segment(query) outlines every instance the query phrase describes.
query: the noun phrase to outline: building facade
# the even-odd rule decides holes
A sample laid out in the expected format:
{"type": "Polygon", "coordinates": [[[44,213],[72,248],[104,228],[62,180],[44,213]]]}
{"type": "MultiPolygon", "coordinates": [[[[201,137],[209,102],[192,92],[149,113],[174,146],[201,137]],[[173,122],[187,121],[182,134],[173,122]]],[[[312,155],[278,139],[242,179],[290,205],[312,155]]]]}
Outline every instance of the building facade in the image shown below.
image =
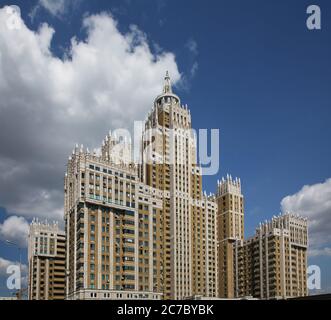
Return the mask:
{"type": "Polygon", "coordinates": [[[34,219],[30,226],[29,233],[28,255],[29,267],[29,300],[63,300],[65,297],[65,233],[60,231],[57,223],[50,224],[46,222],[42,223],[34,219]]]}
{"type": "MultiPolygon", "coordinates": [[[[162,203],[159,192],[140,183],[137,173],[137,168],[130,164],[116,164],[110,161],[106,152],[100,156],[75,148],[68,164],[68,169],[65,181],[65,213],[67,244],[67,299],[93,298],[101,296],[105,298],[124,297],[124,292],[132,292],[132,298],[140,299],[141,295],[148,298],[159,299],[163,296],[160,289],[160,251],[158,247],[158,234],[157,225],[160,219],[160,210],[162,203]]],[[[116,139],[110,135],[106,138],[110,140],[116,139]]]]}
{"type": "Polygon", "coordinates": [[[237,297],[250,296],[262,299],[284,299],[307,296],[307,254],[308,240],[307,219],[291,214],[286,214],[274,218],[270,221],[260,225],[257,229],[255,236],[245,241],[239,241],[233,245],[234,247],[235,290],[237,297]]]}

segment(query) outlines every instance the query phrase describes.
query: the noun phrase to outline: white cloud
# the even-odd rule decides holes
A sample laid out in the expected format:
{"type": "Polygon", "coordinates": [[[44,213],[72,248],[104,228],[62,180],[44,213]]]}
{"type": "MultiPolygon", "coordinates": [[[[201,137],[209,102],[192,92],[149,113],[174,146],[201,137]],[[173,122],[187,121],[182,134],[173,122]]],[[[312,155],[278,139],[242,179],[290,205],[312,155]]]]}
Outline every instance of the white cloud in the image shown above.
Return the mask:
{"type": "Polygon", "coordinates": [[[178,82],[181,77],[179,73],[174,54],[162,51],[155,55],[150,49],[149,43],[144,34],[134,25],[126,35],[119,32],[116,22],[109,13],[87,16],[83,22],[86,38],[82,40],[73,39],[70,47],[66,49],[67,57],[62,59],[54,56],[50,49],[52,37],[55,31],[46,24],[41,25],[38,31],[30,30],[23,22],[19,30],[7,30],[6,23],[8,17],[5,8],[0,10],[0,200],[0,206],[5,207],[9,213],[27,217],[37,217],[61,219],[63,215],[63,178],[67,158],[76,142],[83,143],[91,149],[99,146],[101,141],[109,129],[128,126],[135,120],[142,120],[151,108],[155,97],[161,92],[165,71],[169,70],[174,82],[178,82]]]}
{"type": "Polygon", "coordinates": [[[309,186],[305,186],[297,193],[287,197],[282,200],[281,205],[283,212],[288,211],[295,212],[303,216],[308,218],[309,224],[309,239],[311,247],[311,255],[315,255],[319,254],[328,255],[330,249],[321,247],[331,242],[331,179],[329,179],[324,182],[309,186]]]}
{"type": "Polygon", "coordinates": [[[0,237],[4,240],[8,240],[18,244],[21,247],[27,247],[27,242],[28,236],[29,226],[28,222],[22,217],[12,216],[8,218],[1,224],[0,225],[0,237]]]}
{"type": "Polygon", "coordinates": [[[186,91],[190,91],[190,83],[195,76],[199,68],[199,64],[197,60],[197,58],[199,54],[198,47],[198,43],[192,38],[190,38],[185,44],[185,48],[186,48],[188,52],[187,56],[188,58],[187,62],[188,64],[188,68],[187,75],[183,75],[180,80],[179,84],[180,88],[186,91]]]}
{"type": "Polygon", "coordinates": [[[0,257],[0,276],[3,276],[7,274],[7,269],[9,266],[17,264],[17,263],[10,261],[0,257]]]}
{"type": "MultiPolygon", "coordinates": [[[[10,261],[1,257],[0,258],[0,276],[8,275],[7,274],[7,268],[10,266],[15,265],[19,265],[19,263],[18,261],[14,262],[15,261],[10,261]]],[[[27,273],[28,268],[27,265],[23,264],[21,266],[23,275],[24,274],[27,273]]]]}
{"type": "Polygon", "coordinates": [[[53,16],[60,18],[69,11],[69,9],[75,8],[83,0],[39,0],[35,6],[33,8],[30,13],[30,16],[33,20],[35,17],[41,9],[45,10],[51,14],[53,16]]]}
{"type": "Polygon", "coordinates": [[[43,7],[43,8],[47,10],[53,15],[63,14],[65,12],[66,8],[66,3],[70,2],[70,0],[39,0],[39,5],[43,7]]]}

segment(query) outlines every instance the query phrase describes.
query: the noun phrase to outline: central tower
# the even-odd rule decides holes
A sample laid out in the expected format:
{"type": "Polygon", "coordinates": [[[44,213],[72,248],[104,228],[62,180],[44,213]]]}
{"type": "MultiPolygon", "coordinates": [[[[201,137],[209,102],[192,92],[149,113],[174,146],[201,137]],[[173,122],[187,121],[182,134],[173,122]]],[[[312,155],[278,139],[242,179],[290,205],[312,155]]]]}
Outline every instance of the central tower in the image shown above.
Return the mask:
{"type": "Polygon", "coordinates": [[[148,115],[145,125],[145,131],[143,140],[144,160],[144,179],[146,184],[154,188],[162,190],[164,195],[163,206],[163,234],[162,243],[164,256],[163,263],[164,286],[165,298],[180,299],[192,295],[192,233],[191,192],[191,173],[194,162],[192,157],[195,153],[194,144],[191,130],[191,116],[188,108],[181,105],[179,97],[172,92],[171,80],[167,71],[164,83],[163,93],[156,98],[152,112],[148,115]]]}
{"type": "Polygon", "coordinates": [[[154,100],[154,105],[145,122],[145,129],[142,140],[143,162],[141,173],[143,182],[163,193],[163,210],[160,228],[162,236],[160,242],[163,259],[162,269],[163,279],[163,291],[165,299],[180,299],[200,295],[213,297],[217,296],[216,276],[217,264],[216,253],[217,249],[216,236],[216,208],[215,201],[202,194],[202,179],[201,172],[196,160],[196,140],[192,128],[191,113],[187,106],[182,105],[179,97],[173,93],[170,77],[168,71],[164,81],[163,92],[154,100]]]}

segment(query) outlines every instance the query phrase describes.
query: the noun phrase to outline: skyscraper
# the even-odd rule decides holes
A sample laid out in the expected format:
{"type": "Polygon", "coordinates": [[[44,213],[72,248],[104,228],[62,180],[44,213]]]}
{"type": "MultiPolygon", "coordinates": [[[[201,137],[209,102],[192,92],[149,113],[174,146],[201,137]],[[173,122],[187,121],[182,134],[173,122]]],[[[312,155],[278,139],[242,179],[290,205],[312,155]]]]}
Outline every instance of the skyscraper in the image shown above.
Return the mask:
{"type": "Polygon", "coordinates": [[[57,223],[50,224],[46,222],[40,222],[34,219],[30,226],[29,233],[28,255],[29,267],[29,300],[63,300],[65,297],[65,235],[63,231],[60,231],[57,223]]]}
{"type": "Polygon", "coordinates": [[[103,142],[101,156],[76,146],[68,162],[68,167],[65,179],[65,213],[67,244],[67,298],[72,299],[117,299],[121,298],[138,299],[179,299],[198,294],[214,297],[218,295],[217,272],[216,206],[214,198],[203,195],[201,171],[196,162],[196,141],[191,129],[191,116],[187,106],[182,106],[179,97],[173,93],[169,74],[167,73],[162,94],[155,99],[152,109],[147,118],[141,141],[142,164],[138,165],[132,162],[129,140],[110,133],[103,142]]]}
{"type": "Polygon", "coordinates": [[[192,127],[191,113],[187,106],[182,105],[179,97],[173,93],[169,74],[167,73],[162,94],[155,99],[154,106],[146,121],[143,142],[143,167],[142,180],[148,185],[159,190],[163,193],[163,223],[165,227],[163,237],[164,258],[163,271],[165,279],[164,285],[166,298],[180,299],[197,294],[203,294],[207,296],[217,296],[216,277],[217,279],[216,207],[215,202],[207,197],[203,196],[201,170],[197,164],[196,157],[196,142],[192,127]]]}
{"type": "MultiPolygon", "coordinates": [[[[162,205],[158,191],[142,184],[138,178],[136,165],[130,164],[116,164],[110,159],[105,142],[102,154],[97,155],[76,147],[69,159],[67,173],[65,179],[65,213],[67,244],[67,267],[69,274],[67,280],[67,299],[159,299],[163,296],[160,284],[160,273],[158,269],[160,258],[160,250],[157,246],[157,230],[156,226],[159,222],[162,205]]],[[[105,140],[113,141],[118,138],[109,134],[105,140]]]]}
{"type": "Polygon", "coordinates": [[[260,224],[256,231],[255,236],[250,238],[245,241],[238,241],[234,246],[234,261],[236,292],[238,297],[249,296],[264,299],[285,299],[293,297],[307,296],[307,250],[308,242],[307,219],[301,217],[293,214],[288,213],[274,218],[270,221],[260,224]]]}
{"type": "Polygon", "coordinates": [[[196,135],[192,127],[191,113],[187,105],[182,105],[179,97],[173,92],[170,78],[167,72],[162,93],[156,98],[144,123],[140,138],[140,163],[133,162],[131,138],[117,131],[108,134],[102,143],[100,154],[76,145],[68,162],[64,186],[65,200],[66,248],[66,299],[185,299],[190,297],[229,298],[252,296],[265,299],[303,295],[307,292],[305,275],[306,271],[307,225],[302,218],[291,216],[280,217],[260,226],[255,237],[244,241],[244,198],[240,179],[234,179],[229,175],[218,182],[216,194],[207,195],[203,190],[202,179],[202,170],[197,161],[197,146],[196,135]]]}
{"type": "Polygon", "coordinates": [[[241,182],[239,178],[233,179],[229,174],[225,180],[224,177],[218,185],[217,197],[218,213],[217,211],[218,220],[218,248],[219,270],[219,296],[223,298],[235,298],[234,267],[234,259],[233,244],[240,240],[244,240],[244,198],[241,192],[241,182]]]}

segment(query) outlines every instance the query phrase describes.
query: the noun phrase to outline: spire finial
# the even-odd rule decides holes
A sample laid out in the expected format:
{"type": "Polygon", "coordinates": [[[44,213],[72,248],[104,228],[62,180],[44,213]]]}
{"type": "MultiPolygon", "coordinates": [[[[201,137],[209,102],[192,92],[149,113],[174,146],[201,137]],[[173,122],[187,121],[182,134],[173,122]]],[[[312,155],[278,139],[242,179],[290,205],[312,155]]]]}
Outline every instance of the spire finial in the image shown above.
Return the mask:
{"type": "Polygon", "coordinates": [[[163,92],[164,94],[168,93],[172,93],[172,89],[171,80],[169,74],[168,70],[167,72],[166,70],[166,75],[165,79],[163,92]]]}

